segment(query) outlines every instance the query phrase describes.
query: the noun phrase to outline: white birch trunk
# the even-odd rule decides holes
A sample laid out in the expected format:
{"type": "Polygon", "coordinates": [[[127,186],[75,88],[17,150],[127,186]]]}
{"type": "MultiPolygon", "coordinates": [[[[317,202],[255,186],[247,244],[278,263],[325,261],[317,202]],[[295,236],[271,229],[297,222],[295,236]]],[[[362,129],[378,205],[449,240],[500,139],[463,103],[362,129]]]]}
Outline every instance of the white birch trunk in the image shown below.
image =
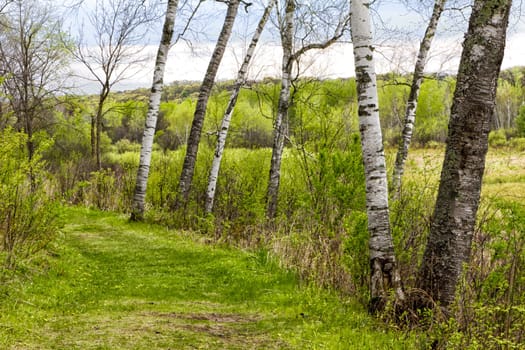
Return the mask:
{"type": "Polygon", "coordinates": [[[445,6],[446,0],[435,0],[433,12],[425,32],[425,34],[421,42],[414,70],[412,83],[405,113],[404,127],[402,133],[402,137],[396,157],[393,175],[393,190],[396,197],[400,190],[402,177],[404,172],[404,167],[412,137],[415,121],[420,88],[423,81],[423,74],[431,44],[434,37],[439,20],[445,6]]]}
{"type": "Polygon", "coordinates": [[[287,124],[290,99],[291,78],[293,62],[292,59],[294,24],[295,0],[287,0],[286,4],[284,28],[281,29],[281,38],[283,51],[281,88],[278,105],[278,109],[274,127],[274,137],[267,194],[267,217],[271,219],[275,218],[277,214],[278,197],[280,182],[280,174],[282,157],[287,124]]]}
{"type": "Polygon", "coordinates": [[[217,182],[219,172],[223,153],[230,124],[231,119],[242,85],[244,85],[248,68],[258,42],[266,24],[272,9],[277,0],[270,0],[262,16],[254,33],[242,64],[239,70],[230,98],[229,102],[222,120],[217,140],[216,147],[209,176],[207,191],[206,196],[205,209],[206,213],[211,213],[213,208],[217,182]]]}
{"type": "Polygon", "coordinates": [[[404,296],[401,286],[399,273],[397,267],[389,222],[388,189],[386,166],[380,124],[375,69],[374,65],[371,26],[369,8],[370,4],[369,0],[351,0],[351,29],[353,45],[358,96],[359,113],[359,123],[365,172],[366,192],[366,201],[368,221],[371,277],[370,283],[371,303],[371,310],[381,309],[389,291],[394,289],[397,298],[403,300],[404,296]]]}
{"type": "Polygon", "coordinates": [[[163,86],[163,80],[166,62],[173,34],[178,0],[168,0],[167,10],[162,35],[157,54],[152,85],[141,148],[139,164],[132,206],[131,220],[142,220],[144,215],[144,207],[147,184],[150,166],[153,142],[157,121],[159,108],[163,86]]]}
{"type": "Polygon", "coordinates": [[[200,139],[205,117],[207,105],[219,66],[224,54],[226,46],[229,40],[237,14],[238,8],[240,4],[240,0],[232,0],[228,2],[228,7],[224,22],[202,83],[200,89],[191,129],[187,144],[187,148],[179,183],[179,192],[174,207],[179,208],[187,203],[193,178],[198,150],[200,139]]]}

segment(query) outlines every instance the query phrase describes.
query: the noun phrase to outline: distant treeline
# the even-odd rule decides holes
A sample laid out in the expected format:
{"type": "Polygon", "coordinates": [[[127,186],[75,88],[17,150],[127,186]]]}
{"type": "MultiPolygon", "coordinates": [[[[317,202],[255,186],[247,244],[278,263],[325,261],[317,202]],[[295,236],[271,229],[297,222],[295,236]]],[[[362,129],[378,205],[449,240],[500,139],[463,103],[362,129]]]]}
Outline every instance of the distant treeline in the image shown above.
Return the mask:
{"type": "MultiPolygon", "coordinates": [[[[301,143],[310,141],[310,128],[322,127],[319,123],[334,123],[343,127],[346,132],[357,131],[357,110],[354,78],[325,80],[301,79],[294,83],[292,112],[290,116],[289,142],[301,143]]],[[[268,78],[261,81],[249,81],[243,90],[234,114],[231,129],[231,136],[228,140],[228,147],[270,147],[272,140],[272,120],[276,112],[279,89],[279,80],[268,78]]],[[[414,139],[415,145],[424,146],[432,142],[444,142],[455,84],[455,76],[441,74],[428,75],[423,83],[418,106],[414,139]]],[[[173,150],[185,144],[191,124],[199,82],[184,81],[168,84],[163,91],[161,109],[157,127],[156,142],[161,149],[173,150]]],[[[106,135],[106,145],[115,144],[122,146],[140,142],[147,105],[148,89],[112,93],[107,109],[104,128],[106,135]]],[[[503,129],[505,137],[525,136],[525,111],[523,107],[525,100],[525,67],[516,67],[501,71],[497,101],[492,126],[493,130],[503,129]]],[[[388,145],[396,145],[401,131],[411,76],[391,73],[378,76],[381,121],[385,141],[388,145]]],[[[229,97],[233,81],[224,81],[217,84],[209,105],[204,131],[211,145],[229,97]]],[[[75,101],[74,108],[67,104],[62,107],[62,118],[88,123],[89,119],[85,114],[92,113],[89,108],[96,103],[93,97],[68,98],[75,101]]]]}

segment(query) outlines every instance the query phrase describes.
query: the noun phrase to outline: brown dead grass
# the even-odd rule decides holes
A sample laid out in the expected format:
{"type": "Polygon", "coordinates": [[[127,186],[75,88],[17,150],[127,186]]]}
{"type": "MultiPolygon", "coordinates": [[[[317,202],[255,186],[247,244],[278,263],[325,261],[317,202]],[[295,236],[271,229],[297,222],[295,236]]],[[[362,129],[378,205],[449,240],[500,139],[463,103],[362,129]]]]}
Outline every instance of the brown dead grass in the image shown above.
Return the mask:
{"type": "Polygon", "coordinates": [[[184,320],[201,321],[207,321],[219,323],[248,323],[260,321],[262,317],[255,315],[232,314],[210,313],[160,313],[152,312],[151,315],[162,318],[171,318],[184,320]]]}
{"type": "MultiPolygon", "coordinates": [[[[264,321],[264,317],[254,314],[246,314],[207,312],[184,313],[174,312],[143,311],[130,313],[117,313],[110,316],[88,315],[81,322],[75,316],[64,316],[51,320],[42,335],[46,338],[45,343],[52,344],[59,349],[151,349],[155,348],[172,349],[288,349],[292,346],[281,340],[272,338],[257,327],[257,322],[264,321]],[[53,329],[52,325],[57,323],[69,325],[64,329],[53,329]]],[[[40,349],[35,343],[27,342],[11,349],[40,349]]]]}

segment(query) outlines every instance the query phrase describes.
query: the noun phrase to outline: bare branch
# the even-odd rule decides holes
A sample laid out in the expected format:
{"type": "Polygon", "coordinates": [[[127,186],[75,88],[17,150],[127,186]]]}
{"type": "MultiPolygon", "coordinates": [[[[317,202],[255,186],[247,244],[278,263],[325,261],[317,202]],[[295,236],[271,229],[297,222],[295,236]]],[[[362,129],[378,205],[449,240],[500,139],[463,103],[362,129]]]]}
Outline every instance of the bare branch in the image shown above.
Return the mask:
{"type": "Polygon", "coordinates": [[[321,49],[325,49],[329,47],[338,41],[344,34],[345,30],[349,28],[349,21],[350,17],[348,16],[343,20],[345,21],[340,22],[333,36],[325,41],[318,43],[312,43],[304,46],[292,54],[291,60],[297,60],[301,56],[307,52],[311,50],[321,49]]]}
{"type": "MultiPolygon", "coordinates": [[[[244,8],[246,12],[248,12],[248,8],[253,5],[253,3],[245,1],[246,0],[233,0],[234,1],[239,1],[240,4],[244,5],[244,8]]],[[[232,0],[219,0],[215,0],[216,2],[220,2],[224,3],[228,5],[230,4],[232,0]]]]}
{"type": "MultiPolygon", "coordinates": [[[[176,39],[175,40],[172,45],[173,46],[178,43],[179,39],[185,40],[187,43],[186,39],[183,38],[186,33],[188,30],[197,12],[201,5],[205,0],[199,0],[198,4],[197,5],[192,11],[182,31],[178,34],[176,39]]],[[[191,41],[189,44],[191,45],[191,41]]]]}

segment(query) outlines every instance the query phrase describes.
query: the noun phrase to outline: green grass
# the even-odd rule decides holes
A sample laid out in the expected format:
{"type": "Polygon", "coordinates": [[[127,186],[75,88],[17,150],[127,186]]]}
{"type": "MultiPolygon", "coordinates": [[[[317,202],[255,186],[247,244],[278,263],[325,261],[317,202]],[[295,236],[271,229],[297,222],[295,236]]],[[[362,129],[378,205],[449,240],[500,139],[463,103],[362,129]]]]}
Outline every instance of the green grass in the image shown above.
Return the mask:
{"type": "Polygon", "coordinates": [[[294,273],[281,269],[276,261],[263,251],[251,253],[208,244],[205,237],[145,224],[128,223],[123,216],[75,208],[64,208],[64,218],[67,223],[50,257],[39,264],[48,264],[37,273],[28,271],[26,277],[19,276],[0,288],[0,349],[410,349],[417,348],[415,336],[390,331],[367,314],[359,304],[339,298],[332,293],[300,284],[294,273]]]}
{"type": "MultiPolygon", "coordinates": [[[[505,199],[525,205],[525,151],[509,148],[495,148],[491,147],[487,155],[482,188],[482,198],[490,201],[494,198],[505,199]]],[[[422,184],[430,183],[437,189],[445,150],[441,147],[436,149],[420,148],[411,149],[409,153],[405,174],[406,179],[422,184]]],[[[390,163],[393,164],[396,150],[390,149],[388,153],[390,163]]]]}

